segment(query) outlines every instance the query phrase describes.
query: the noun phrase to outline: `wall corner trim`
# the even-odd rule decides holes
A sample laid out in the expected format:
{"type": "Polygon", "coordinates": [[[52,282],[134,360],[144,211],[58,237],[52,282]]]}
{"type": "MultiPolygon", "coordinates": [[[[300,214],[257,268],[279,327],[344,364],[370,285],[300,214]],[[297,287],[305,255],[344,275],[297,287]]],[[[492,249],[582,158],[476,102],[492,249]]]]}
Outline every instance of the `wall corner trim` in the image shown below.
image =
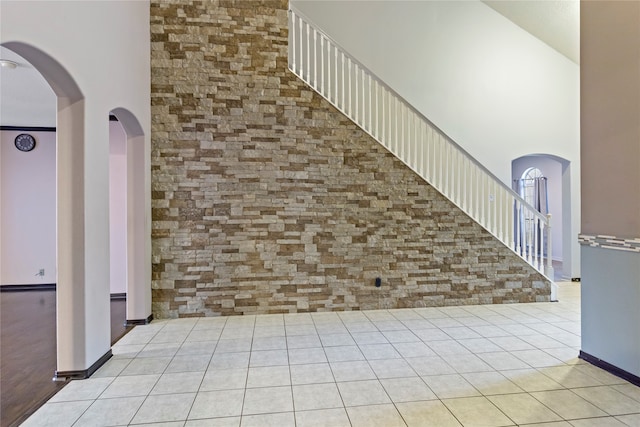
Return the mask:
{"type": "Polygon", "coordinates": [[[72,380],[83,379],[89,378],[92,374],[96,372],[100,367],[110,359],[113,354],[110,348],[106,353],[87,369],[83,370],[67,371],[55,371],[53,381],[59,381],[64,382],[72,380]]]}
{"type": "Polygon", "coordinates": [[[125,326],[129,326],[146,325],[150,323],[153,319],[153,313],[146,318],[144,319],[127,319],[125,323],[125,326]]]}
{"type": "Polygon", "coordinates": [[[579,358],[588,362],[595,366],[600,368],[635,385],[640,387],[640,377],[633,374],[620,368],[605,361],[601,359],[584,352],[580,349],[579,358]]]}

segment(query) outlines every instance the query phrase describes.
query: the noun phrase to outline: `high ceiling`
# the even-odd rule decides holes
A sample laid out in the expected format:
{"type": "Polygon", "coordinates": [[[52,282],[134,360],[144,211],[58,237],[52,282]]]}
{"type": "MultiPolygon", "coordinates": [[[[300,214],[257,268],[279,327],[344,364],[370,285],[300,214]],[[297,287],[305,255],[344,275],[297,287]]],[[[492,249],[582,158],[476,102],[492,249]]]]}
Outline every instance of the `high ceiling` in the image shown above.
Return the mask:
{"type": "MultiPolygon", "coordinates": [[[[485,4],[550,46],[577,64],[579,64],[579,0],[483,0],[485,4]]],[[[14,69],[0,68],[0,125],[9,126],[37,126],[54,127],[56,123],[56,97],[46,81],[29,63],[11,51],[0,46],[0,58],[11,60],[18,63],[18,67],[14,69]]]]}
{"type": "Polygon", "coordinates": [[[575,63],[579,65],[580,43],[579,0],[483,0],[484,3],[551,47],[559,52],[575,63]]]}

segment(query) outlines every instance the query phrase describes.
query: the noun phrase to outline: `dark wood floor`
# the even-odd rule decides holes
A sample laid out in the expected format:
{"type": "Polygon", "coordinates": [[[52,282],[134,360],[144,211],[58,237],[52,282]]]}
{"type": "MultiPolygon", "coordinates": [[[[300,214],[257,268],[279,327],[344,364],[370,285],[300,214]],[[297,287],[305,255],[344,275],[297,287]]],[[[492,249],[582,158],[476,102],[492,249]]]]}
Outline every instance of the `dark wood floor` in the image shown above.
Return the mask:
{"type": "MultiPolygon", "coordinates": [[[[18,425],[65,385],[52,380],[56,367],[56,291],[23,291],[21,292],[0,292],[0,426],[6,427],[18,425]]],[[[130,329],[124,327],[126,300],[111,300],[111,318],[112,344],[130,329]]]]}

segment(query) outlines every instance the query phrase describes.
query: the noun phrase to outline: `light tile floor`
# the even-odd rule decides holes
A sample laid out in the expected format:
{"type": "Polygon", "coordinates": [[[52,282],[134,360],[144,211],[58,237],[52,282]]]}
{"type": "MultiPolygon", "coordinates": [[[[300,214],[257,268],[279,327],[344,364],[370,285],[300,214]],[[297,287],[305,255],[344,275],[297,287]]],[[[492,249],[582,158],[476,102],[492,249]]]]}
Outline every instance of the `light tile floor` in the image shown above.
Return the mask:
{"type": "Polygon", "coordinates": [[[580,286],[573,283],[560,283],[559,303],[548,303],[383,310],[360,312],[320,313],[169,320],[136,327],[113,347],[114,357],[88,380],[72,381],[22,425],[27,426],[113,426],[140,425],[164,427],[245,426],[508,426],[517,425],[560,426],[640,426],[640,389],[577,358],[580,344],[580,286]]]}

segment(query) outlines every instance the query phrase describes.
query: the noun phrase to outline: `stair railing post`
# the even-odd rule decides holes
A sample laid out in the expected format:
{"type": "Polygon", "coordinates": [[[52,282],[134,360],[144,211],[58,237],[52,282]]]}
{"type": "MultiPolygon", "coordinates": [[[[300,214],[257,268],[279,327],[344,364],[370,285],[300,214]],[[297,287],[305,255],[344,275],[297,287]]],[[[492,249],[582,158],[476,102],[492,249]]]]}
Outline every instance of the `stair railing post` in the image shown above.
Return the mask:
{"type": "Polygon", "coordinates": [[[545,273],[546,276],[553,280],[554,276],[554,269],[552,263],[552,245],[551,222],[551,214],[546,214],[547,219],[545,229],[546,227],[547,243],[547,255],[545,273]]]}

